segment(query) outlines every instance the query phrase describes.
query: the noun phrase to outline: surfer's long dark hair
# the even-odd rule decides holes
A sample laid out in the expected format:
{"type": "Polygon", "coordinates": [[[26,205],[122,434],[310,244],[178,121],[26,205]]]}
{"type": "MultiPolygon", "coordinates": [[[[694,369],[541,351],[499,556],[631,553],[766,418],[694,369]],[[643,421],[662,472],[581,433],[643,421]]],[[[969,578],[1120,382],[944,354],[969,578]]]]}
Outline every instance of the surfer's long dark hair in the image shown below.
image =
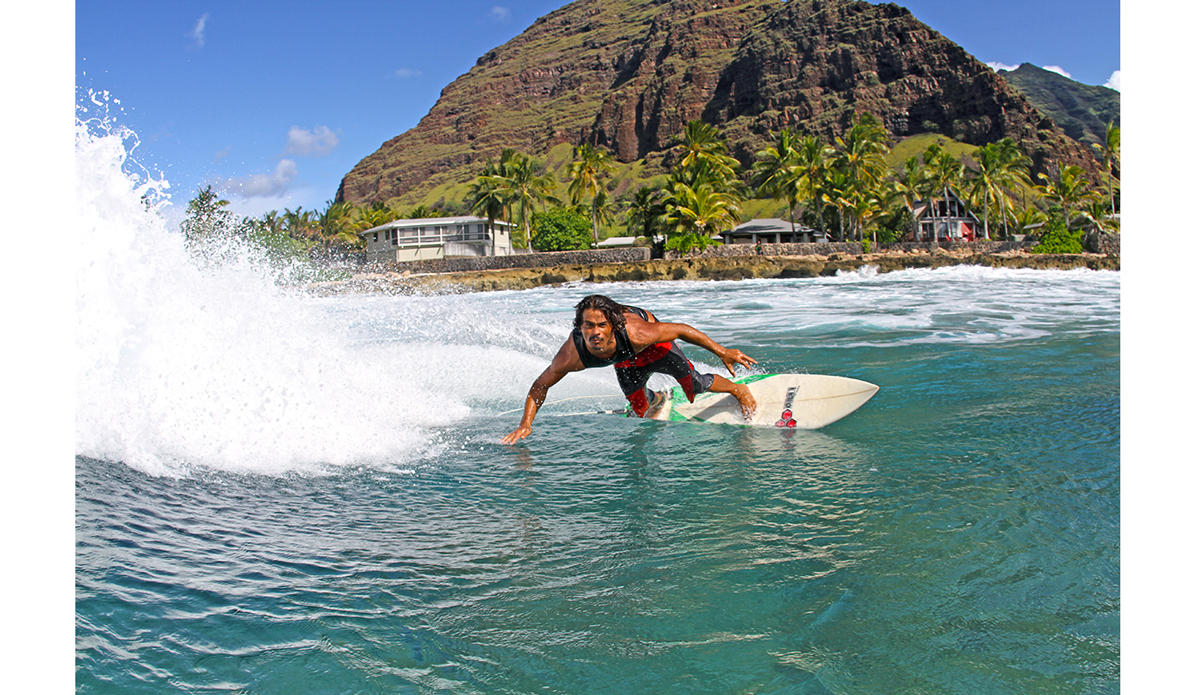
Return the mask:
{"type": "Polygon", "coordinates": [[[581,327],[583,320],[583,313],[587,308],[601,311],[616,330],[623,330],[625,326],[625,320],[624,315],[626,307],[603,295],[596,294],[587,296],[575,306],[576,312],[574,322],[575,329],[581,327]]]}

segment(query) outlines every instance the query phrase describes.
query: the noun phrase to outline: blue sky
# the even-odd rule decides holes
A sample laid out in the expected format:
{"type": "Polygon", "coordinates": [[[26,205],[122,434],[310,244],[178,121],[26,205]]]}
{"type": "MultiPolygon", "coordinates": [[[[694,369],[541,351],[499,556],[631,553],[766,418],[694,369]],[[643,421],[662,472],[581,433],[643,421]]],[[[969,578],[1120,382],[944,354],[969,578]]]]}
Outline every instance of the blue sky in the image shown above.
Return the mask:
{"type": "MultiPolygon", "coordinates": [[[[334,196],[342,176],[385,141],[415,126],[434,104],[442,88],[470,69],[480,55],[522,33],[536,18],[565,4],[562,0],[320,1],[306,0],[235,2],[220,0],[80,0],[75,3],[75,83],[78,88],[105,91],[120,102],[118,119],[141,137],[136,156],[147,169],[160,172],[171,182],[176,214],[200,187],[211,183],[231,200],[233,211],[254,217],[270,209],[320,208],[334,196]]],[[[1005,3],[913,0],[900,4],[985,63],[1014,67],[1025,61],[1059,70],[1086,84],[1106,84],[1120,71],[1120,12],[1118,0],[1011,0],[1005,3]]]]}

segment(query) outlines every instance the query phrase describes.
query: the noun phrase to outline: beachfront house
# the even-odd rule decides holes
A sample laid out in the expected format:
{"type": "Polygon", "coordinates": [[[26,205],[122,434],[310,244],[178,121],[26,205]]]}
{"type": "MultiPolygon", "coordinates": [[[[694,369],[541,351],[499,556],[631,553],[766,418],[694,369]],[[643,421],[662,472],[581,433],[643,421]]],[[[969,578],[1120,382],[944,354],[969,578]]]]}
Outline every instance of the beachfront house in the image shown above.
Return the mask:
{"type": "Polygon", "coordinates": [[[822,232],[797,223],[793,225],[792,221],[776,218],[752,219],[720,235],[726,244],[755,244],[760,240],[764,243],[811,243],[828,241],[827,236],[822,232]]]}
{"type": "Polygon", "coordinates": [[[901,241],[973,241],[976,237],[976,230],[982,227],[981,222],[959,197],[952,191],[947,190],[942,196],[928,200],[916,202],[914,209],[918,224],[917,235],[914,240],[911,229],[902,237],[901,241]]]}
{"type": "Polygon", "coordinates": [[[371,262],[398,262],[463,257],[503,256],[512,254],[511,231],[514,225],[500,220],[494,220],[494,236],[489,228],[487,219],[473,216],[413,219],[400,219],[360,232],[366,241],[365,253],[371,262]]]}

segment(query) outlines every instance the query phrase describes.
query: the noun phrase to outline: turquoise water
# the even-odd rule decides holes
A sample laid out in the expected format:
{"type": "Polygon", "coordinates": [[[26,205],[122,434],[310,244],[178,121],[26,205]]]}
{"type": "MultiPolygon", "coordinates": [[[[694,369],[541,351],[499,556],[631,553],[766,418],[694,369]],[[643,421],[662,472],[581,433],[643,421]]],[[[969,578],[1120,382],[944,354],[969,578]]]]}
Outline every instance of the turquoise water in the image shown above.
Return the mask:
{"type": "MultiPolygon", "coordinates": [[[[1109,693],[1119,691],[1119,273],[961,268],[775,281],[585,285],[499,293],[316,299],[277,288],[251,265],[196,270],[171,235],[139,208],[137,190],[111,192],[120,171],[112,141],[86,139],[77,149],[82,190],[101,190],[84,209],[95,230],[80,274],[76,412],[76,680],[78,693],[238,692],[265,693],[1109,693]],[[556,385],[528,440],[510,448],[497,440],[516,425],[525,390],[568,333],[572,304],[595,291],[701,329],[757,359],[763,372],[804,371],[860,378],[882,388],[860,411],[813,432],[640,421],[590,413],[622,404],[612,370],[588,370],[556,385]]],[[[717,371],[715,357],[687,347],[702,370],[717,371]]]]}

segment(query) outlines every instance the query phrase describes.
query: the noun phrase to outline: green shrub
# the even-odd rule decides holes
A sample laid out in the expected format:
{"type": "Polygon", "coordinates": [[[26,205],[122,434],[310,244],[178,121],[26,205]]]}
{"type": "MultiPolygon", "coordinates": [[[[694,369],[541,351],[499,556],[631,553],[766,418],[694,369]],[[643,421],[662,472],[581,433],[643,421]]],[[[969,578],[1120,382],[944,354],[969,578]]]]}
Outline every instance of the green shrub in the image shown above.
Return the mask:
{"type": "Polygon", "coordinates": [[[1083,252],[1082,241],[1082,231],[1070,232],[1062,221],[1047,222],[1046,229],[1042,234],[1039,243],[1030,249],[1030,253],[1053,254],[1078,254],[1083,252]]]}
{"type": "Polygon", "coordinates": [[[685,233],[671,234],[665,245],[665,249],[677,251],[684,257],[693,250],[698,250],[702,252],[710,246],[720,243],[708,236],[703,234],[685,233]]]}
{"type": "Polygon", "coordinates": [[[590,248],[593,241],[591,223],[587,216],[571,208],[552,208],[544,212],[535,212],[532,219],[534,230],[533,247],[539,251],[555,251],[584,250],[590,248]]]}

